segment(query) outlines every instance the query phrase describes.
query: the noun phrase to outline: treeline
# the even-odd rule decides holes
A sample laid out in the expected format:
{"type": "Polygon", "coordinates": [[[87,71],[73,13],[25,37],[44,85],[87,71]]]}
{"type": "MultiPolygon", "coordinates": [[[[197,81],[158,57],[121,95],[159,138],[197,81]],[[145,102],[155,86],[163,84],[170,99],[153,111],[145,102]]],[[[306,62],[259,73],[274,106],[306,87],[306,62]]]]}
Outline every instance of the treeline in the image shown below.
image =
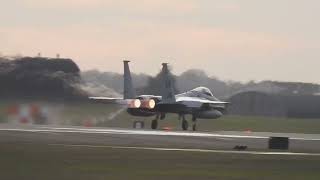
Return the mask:
{"type": "MultiPolygon", "coordinates": [[[[102,72],[95,70],[81,72],[76,63],[70,59],[35,57],[22,57],[8,58],[0,56],[0,97],[33,97],[56,98],[86,98],[89,96],[102,96],[121,97],[123,92],[123,75],[118,73],[108,72],[102,72]]],[[[195,69],[190,69],[180,75],[171,74],[174,81],[176,93],[183,92],[201,86],[205,86],[212,90],[213,94],[219,98],[226,99],[237,93],[252,91],[262,92],[270,94],[295,95],[313,95],[319,93],[319,84],[292,82],[278,82],[272,81],[252,82],[244,83],[232,81],[224,81],[217,78],[208,76],[204,71],[195,69]]],[[[147,94],[160,95],[160,91],[162,84],[159,73],[154,76],[143,74],[138,74],[132,73],[133,82],[138,94],[147,94]]]]}
{"type": "MultiPolygon", "coordinates": [[[[212,90],[214,95],[222,99],[226,99],[235,94],[243,92],[252,91],[262,92],[270,94],[295,95],[313,95],[320,92],[320,87],[318,84],[294,82],[284,82],[270,81],[254,82],[252,81],[244,83],[233,81],[224,81],[217,78],[208,76],[204,71],[196,69],[192,69],[186,71],[180,75],[172,75],[175,82],[176,93],[187,91],[199,86],[205,86],[212,90]]],[[[108,87],[111,91],[118,92],[117,94],[119,97],[123,90],[123,75],[118,73],[102,72],[95,70],[89,70],[81,73],[82,80],[92,86],[101,86],[108,87]]],[[[133,81],[138,94],[152,94],[159,95],[160,93],[161,82],[159,78],[159,73],[155,76],[151,76],[144,74],[138,74],[132,73],[133,81]]]]}

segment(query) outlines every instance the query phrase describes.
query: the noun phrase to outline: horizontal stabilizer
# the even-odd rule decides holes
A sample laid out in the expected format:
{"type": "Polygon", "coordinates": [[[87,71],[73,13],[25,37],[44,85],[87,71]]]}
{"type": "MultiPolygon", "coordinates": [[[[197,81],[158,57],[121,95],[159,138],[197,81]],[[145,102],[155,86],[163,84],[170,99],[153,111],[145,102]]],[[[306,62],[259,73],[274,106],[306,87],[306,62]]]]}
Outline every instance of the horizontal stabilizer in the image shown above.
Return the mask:
{"type": "Polygon", "coordinates": [[[124,106],[128,108],[140,108],[142,103],[139,99],[124,99],[118,98],[100,97],[89,97],[90,101],[95,103],[108,104],[112,104],[124,106]]]}

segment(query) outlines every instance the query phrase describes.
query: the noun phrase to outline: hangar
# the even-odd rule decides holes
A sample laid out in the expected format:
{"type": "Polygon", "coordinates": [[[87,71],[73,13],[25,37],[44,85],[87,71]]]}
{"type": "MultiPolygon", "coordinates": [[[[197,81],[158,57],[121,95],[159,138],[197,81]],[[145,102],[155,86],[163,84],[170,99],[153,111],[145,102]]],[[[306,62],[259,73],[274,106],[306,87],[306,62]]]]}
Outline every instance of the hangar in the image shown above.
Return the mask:
{"type": "Polygon", "coordinates": [[[228,114],[235,115],[260,116],[278,117],[299,118],[320,118],[320,96],[316,95],[287,95],[275,94],[253,91],[246,92],[242,92],[234,95],[229,98],[229,102],[232,102],[228,109],[228,114]]]}

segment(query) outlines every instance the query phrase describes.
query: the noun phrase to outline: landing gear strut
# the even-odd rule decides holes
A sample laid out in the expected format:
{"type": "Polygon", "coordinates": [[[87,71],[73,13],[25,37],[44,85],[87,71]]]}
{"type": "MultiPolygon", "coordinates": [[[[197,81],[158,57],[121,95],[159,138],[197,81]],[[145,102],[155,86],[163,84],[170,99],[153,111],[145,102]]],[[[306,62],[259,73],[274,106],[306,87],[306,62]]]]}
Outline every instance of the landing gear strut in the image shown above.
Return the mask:
{"type": "Polygon", "coordinates": [[[194,116],[192,116],[192,123],[193,121],[192,130],[195,131],[196,131],[197,127],[196,121],[196,117],[194,116]]]}
{"type": "Polygon", "coordinates": [[[188,130],[188,125],[189,127],[188,122],[185,118],[185,115],[182,115],[182,128],[184,131],[188,130]]]}
{"type": "Polygon", "coordinates": [[[151,128],[153,129],[157,129],[158,125],[159,114],[157,114],[155,119],[153,121],[152,119],[151,128]]]}

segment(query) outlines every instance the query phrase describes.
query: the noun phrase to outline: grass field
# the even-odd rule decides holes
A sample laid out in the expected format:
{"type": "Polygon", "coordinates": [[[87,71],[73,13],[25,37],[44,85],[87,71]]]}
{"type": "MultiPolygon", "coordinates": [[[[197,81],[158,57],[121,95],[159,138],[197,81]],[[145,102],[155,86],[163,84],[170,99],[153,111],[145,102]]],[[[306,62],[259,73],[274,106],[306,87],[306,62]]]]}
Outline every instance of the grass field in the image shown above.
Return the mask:
{"type": "MultiPolygon", "coordinates": [[[[131,128],[133,125],[133,121],[140,120],[144,120],[146,128],[150,128],[151,120],[155,117],[147,118],[133,117],[127,114],[125,110],[121,111],[119,107],[111,105],[83,103],[63,103],[50,104],[41,102],[43,103],[37,103],[46,108],[50,111],[49,117],[50,123],[68,125],[83,125],[88,121],[92,122],[92,124],[98,126],[131,128]],[[115,116],[114,114],[119,114],[115,116]]],[[[244,131],[249,130],[253,131],[278,132],[305,133],[320,133],[320,119],[292,119],[282,118],[260,117],[229,116],[227,116],[214,120],[198,120],[198,131],[244,131]]],[[[164,121],[159,121],[159,127],[171,127],[176,130],[181,130],[180,123],[181,123],[178,119],[177,115],[169,114],[164,121]]],[[[0,122],[5,120],[4,109],[14,103],[2,102],[0,105],[0,122]]],[[[25,102],[24,104],[30,104],[30,102],[25,102]]],[[[192,119],[189,115],[187,118],[192,119]]]]}
{"type": "Polygon", "coordinates": [[[228,179],[237,180],[264,179],[281,180],[285,179],[296,180],[318,180],[320,177],[319,157],[272,156],[252,155],[229,155],[213,153],[177,152],[164,152],[144,150],[132,150],[104,148],[72,147],[54,146],[30,144],[10,144],[1,144],[0,149],[0,178],[8,180],[36,179],[57,180],[55,179],[68,180],[74,179],[79,180],[85,180],[92,179],[96,180],[115,179],[157,179],[161,180],[180,179],[228,179]]]}

